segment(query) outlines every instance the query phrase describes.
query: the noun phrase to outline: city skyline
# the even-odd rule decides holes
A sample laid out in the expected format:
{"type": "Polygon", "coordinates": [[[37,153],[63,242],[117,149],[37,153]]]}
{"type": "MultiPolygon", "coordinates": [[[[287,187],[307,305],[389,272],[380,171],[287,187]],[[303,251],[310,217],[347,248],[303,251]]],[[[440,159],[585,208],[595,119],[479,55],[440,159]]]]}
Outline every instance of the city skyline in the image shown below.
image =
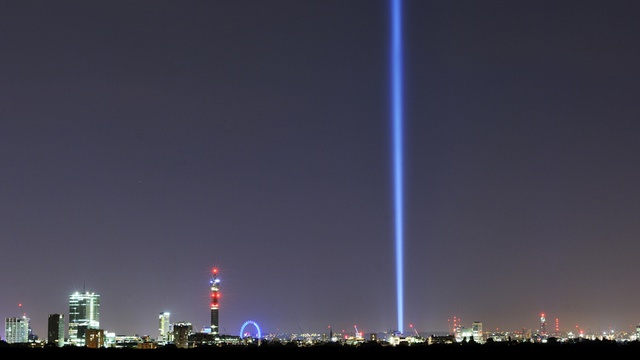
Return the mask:
{"type": "MultiPolygon", "coordinates": [[[[634,326],[630,329],[583,329],[576,324],[575,328],[560,326],[560,319],[555,316],[550,327],[547,321],[547,314],[540,313],[538,327],[515,329],[483,329],[483,322],[475,320],[469,325],[456,316],[448,320],[449,327],[447,331],[418,331],[413,324],[409,324],[409,332],[402,334],[392,329],[374,330],[366,335],[385,333],[391,335],[400,334],[406,336],[427,337],[432,336],[452,335],[467,336],[467,332],[479,326],[479,336],[483,336],[482,343],[487,338],[494,336],[500,336],[519,337],[533,341],[537,338],[560,337],[576,338],[583,337],[591,339],[616,339],[622,336],[627,340],[634,340],[640,328],[640,324],[634,326]]],[[[55,313],[48,315],[48,326],[55,325],[62,337],[66,332],[68,336],[60,339],[67,339],[69,345],[84,346],[78,339],[83,339],[84,335],[79,334],[77,328],[84,325],[89,329],[103,330],[107,333],[113,333],[99,326],[99,295],[88,291],[81,293],[77,292],[69,296],[69,311],[66,315],[55,313]],[[89,314],[87,320],[78,318],[79,305],[89,308],[94,308],[89,304],[98,298],[94,316],[89,314]],[[53,316],[55,323],[51,322],[53,316]]],[[[258,324],[252,320],[245,321],[240,328],[240,334],[216,332],[218,307],[211,306],[212,316],[210,326],[197,327],[190,321],[171,322],[170,312],[160,312],[158,317],[159,327],[157,334],[126,334],[114,333],[116,336],[122,336],[146,338],[163,343],[167,341],[167,336],[173,324],[189,324],[192,328],[193,333],[201,333],[237,336],[243,337],[243,331],[249,325],[254,327],[253,332],[249,331],[245,332],[258,339],[271,336],[281,336],[288,333],[280,333],[262,334],[258,324]]],[[[365,333],[357,329],[355,323],[352,329],[339,331],[330,327],[320,332],[310,332],[310,334],[334,334],[344,339],[348,337],[364,337],[365,333]]],[[[10,317],[5,318],[5,326],[16,327],[8,325],[26,321],[26,328],[32,331],[31,320],[24,312],[22,316],[10,317]]],[[[217,277],[217,269],[212,269],[214,276],[209,284],[219,284],[217,277]]],[[[31,334],[41,341],[48,339],[30,331],[28,336],[31,342],[31,334]]],[[[11,341],[17,334],[7,334],[0,340],[11,341]]],[[[212,291],[212,298],[217,298],[218,288],[212,291]]],[[[302,332],[293,334],[303,335],[308,333],[302,332]]],[[[6,327],[5,332],[10,328],[6,327]]]]}
{"type": "MultiPolygon", "coordinates": [[[[130,336],[149,337],[154,340],[159,341],[165,340],[161,335],[161,330],[167,330],[171,324],[191,324],[193,333],[206,333],[237,336],[238,332],[219,332],[218,328],[219,312],[219,303],[215,302],[209,304],[210,313],[209,324],[199,326],[194,322],[185,319],[171,322],[170,311],[162,311],[156,319],[159,323],[158,333],[139,333],[131,334],[114,332],[100,326],[100,294],[84,289],[82,293],[78,292],[69,295],[69,310],[66,314],[52,313],[48,315],[49,319],[54,315],[61,318],[65,326],[69,345],[82,346],[82,342],[77,340],[85,338],[77,331],[79,325],[91,329],[99,329],[117,336],[130,336]],[[78,312],[81,307],[86,309],[78,312]]],[[[562,324],[558,316],[553,317],[550,325],[547,319],[547,313],[543,312],[538,315],[536,326],[530,327],[524,326],[518,329],[484,328],[481,332],[486,337],[498,335],[521,336],[526,339],[532,339],[539,336],[548,337],[570,336],[568,338],[577,338],[581,337],[599,339],[626,334],[627,337],[637,335],[640,324],[630,324],[628,329],[620,328],[593,329],[562,324]]],[[[477,323],[482,327],[484,322],[480,320],[465,321],[457,316],[453,316],[447,320],[448,329],[424,329],[420,331],[412,324],[408,324],[408,331],[400,334],[408,336],[428,337],[433,335],[438,336],[445,334],[454,335],[461,331],[470,331],[477,323]]],[[[351,328],[341,330],[330,326],[319,331],[305,331],[299,327],[300,332],[283,332],[261,333],[258,322],[248,319],[239,328],[240,334],[249,323],[256,328],[250,333],[258,338],[266,336],[277,336],[283,334],[337,334],[342,338],[364,336],[365,332],[359,331],[356,324],[351,328]]],[[[220,280],[217,268],[212,268],[209,282],[211,301],[220,298],[220,280]]],[[[11,324],[26,319],[29,331],[40,326],[32,326],[33,320],[26,313],[16,316],[5,317],[5,322],[9,320],[11,324]]],[[[387,329],[372,329],[366,334],[394,334],[398,330],[391,328],[387,329]]],[[[32,332],[40,341],[47,340],[46,336],[32,332]]],[[[0,339],[7,341],[9,335],[5,333],[0,339]]],[[[18,304],[21,310],[22,304],[18,304]]]]}
{"type": "Polygon", "coordinates": [[[44,336],[49,313],[66,313],[68,295],[86,288],[100,295],[101,327],[123,334],[156,334],[158,313],[168,311],[175,321],[191,321],[195,327],[210,325],[210,269],[221,270],[219,332],[232,334],[248,319],[260,324],[263,333],[321,332],[328,328],[368,332],[395,329],[399,321],[423,331],[446,331],[453,315],[468,323],[482,321],[486,329],[535,328],[541,312],[557,318],[567,328],[632,330],[640,321],[639,290],[634,277],[640,244],[640,181],[638,137],[640,133],[639,2],[580,0],[403,1],[404,245],[402,319],[398,319],[395,242],[390,63],[390,0],[125,1],[94,2],[27,0],[0,2],[0,75],[2,82],[0,140],[0,220],[0,260],[7,275],[0,278],[0,319],[26,313],[34,322],[34,332],[44,336]]]}

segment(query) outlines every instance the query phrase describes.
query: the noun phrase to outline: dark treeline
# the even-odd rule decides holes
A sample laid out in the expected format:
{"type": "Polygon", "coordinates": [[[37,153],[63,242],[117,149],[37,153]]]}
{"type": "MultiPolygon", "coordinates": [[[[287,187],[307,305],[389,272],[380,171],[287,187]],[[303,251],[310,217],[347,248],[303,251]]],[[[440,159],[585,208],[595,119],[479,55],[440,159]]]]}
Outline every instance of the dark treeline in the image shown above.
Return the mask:
{"type": "Polygon", "coordinates": [[[186,349],[169,346],[153,349],[119,348],[104,348],[94,349],[83,347],[54,347],[34,348],[5,344],[0,344],[0,358],[7,359],[11,356],[48,357],[63,356],[67,359],[82,358],[87,359],[94,356],[132,356],[138,359],[147,358],[151,359],[166,358],[176,359],[188,356],[193,359],[208,356],[263,356],[300,359],[309,356],[320,356],[360,358],[371,356],[395,359],[404,356],[427,358],[439,358],[443,356],[487,356],[511,358],[519,356],[568,356],[572,357],[585,356],[591,357],[601,355],[611,358],[613,356],[623,356],[636,357],[640,355],[640,343],[636,341],[622,343],[608,340],[595,340],[572,343],[528,343],[502,342],[479,344],[427,344],[388,346],[373,342],[365,343],[356,347],[331,343],[304,347],[268,343],[257,346],[208,346],[186,349]]]}

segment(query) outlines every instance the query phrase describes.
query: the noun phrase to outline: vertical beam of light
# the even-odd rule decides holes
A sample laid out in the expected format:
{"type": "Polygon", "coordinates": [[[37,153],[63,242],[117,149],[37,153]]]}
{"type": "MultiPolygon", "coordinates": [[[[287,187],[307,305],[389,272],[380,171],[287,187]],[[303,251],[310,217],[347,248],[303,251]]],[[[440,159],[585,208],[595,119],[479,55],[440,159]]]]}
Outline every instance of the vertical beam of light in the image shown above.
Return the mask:
{"type": "Polygon", "coordinates": [[[403,224],[404,220],[403,209],[403,108],[402,100],[403,96],[403,70],[402,25],[402,0],[391,0],[391,80],[392,86],[393,164],[395,224],[395,243],[397,312],[397,330],[402,334],[404,313],[403,304],[403,283],[404,279],[403,272],[403,251],[404,233],[403,224]]]}

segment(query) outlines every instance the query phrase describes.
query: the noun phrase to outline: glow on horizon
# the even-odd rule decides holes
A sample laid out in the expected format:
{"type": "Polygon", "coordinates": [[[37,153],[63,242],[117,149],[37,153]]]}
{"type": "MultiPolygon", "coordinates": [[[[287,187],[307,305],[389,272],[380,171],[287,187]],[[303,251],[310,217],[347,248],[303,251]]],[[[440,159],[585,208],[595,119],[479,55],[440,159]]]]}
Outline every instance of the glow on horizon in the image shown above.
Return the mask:
{"type": "Polygon", "coordinates": [[[402,75],[403,71],[402,62],[402,5],[401,0],[391,0],[391,38],[392,42],[391,46],[392,108],[393,136],[393,159],[395,228],[395,246],[397,297],[397,330],[402,333],[404,312],[403,305],[403,251],[404,233],[403,224],[404,220],[403,211],[403,107],[402,101],[403,95],[402,89],[403,87],[402,75]]]}

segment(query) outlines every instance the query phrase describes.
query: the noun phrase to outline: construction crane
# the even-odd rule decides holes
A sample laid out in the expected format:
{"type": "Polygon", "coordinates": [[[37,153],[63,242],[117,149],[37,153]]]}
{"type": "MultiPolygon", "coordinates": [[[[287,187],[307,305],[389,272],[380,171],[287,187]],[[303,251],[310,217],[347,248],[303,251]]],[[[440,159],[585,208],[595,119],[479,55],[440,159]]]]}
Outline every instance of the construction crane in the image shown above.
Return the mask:
{"type": "Polygon", "coordinates": [[[419,335],[417,331],[413,326],[413,324],[408,325],[411,327],[409,328],[412,328],[414,332],[416,337],[419,337],[419,335]]]}
{"type": "Polygon", "coordinates": [[[356,325],[354,324],[355,333],[355,337],[358,338],[362,338],[362,334],[360,333],[359,332],[356,325]]]}

